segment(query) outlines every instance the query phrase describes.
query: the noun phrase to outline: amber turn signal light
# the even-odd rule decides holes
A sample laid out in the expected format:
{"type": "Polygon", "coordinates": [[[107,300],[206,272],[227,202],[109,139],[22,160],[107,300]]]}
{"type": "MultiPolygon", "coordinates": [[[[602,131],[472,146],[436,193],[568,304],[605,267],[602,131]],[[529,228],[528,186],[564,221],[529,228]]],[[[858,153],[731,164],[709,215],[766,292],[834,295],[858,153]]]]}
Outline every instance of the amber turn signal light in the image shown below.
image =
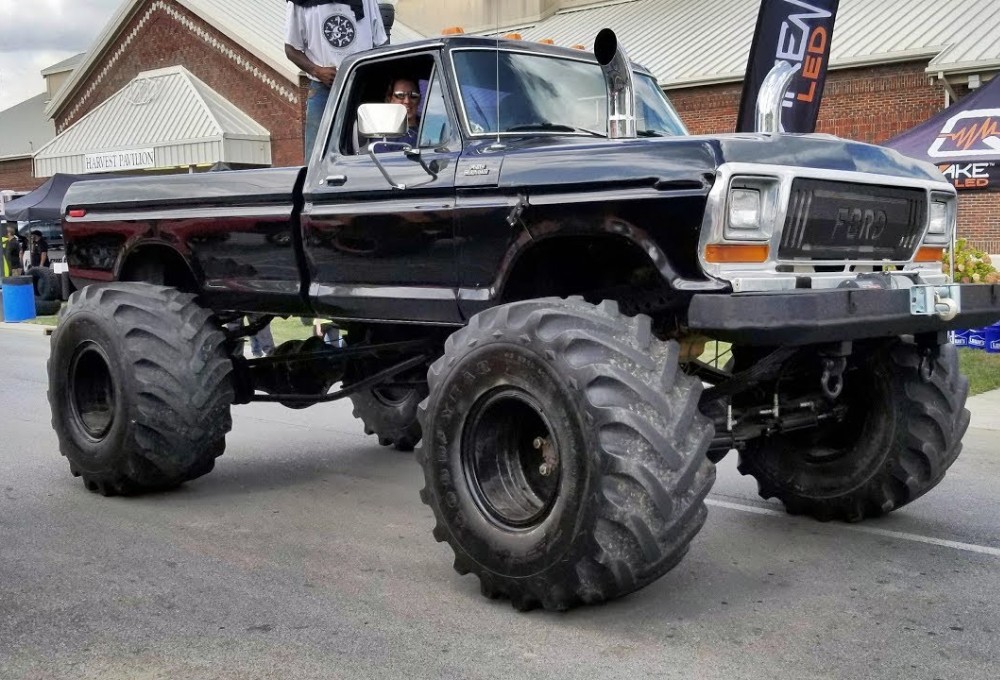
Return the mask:
{"type": "Polygon", "coordinates": [[[920,262],[924,263],[929,262],[938,262],[942,260],[944,249],[943,247],[934,247],[924,246],[919,248],[914,259],[915,262],[920,262]]]}
{"type": "Polygon", "coordinates": [[[765,244],[714,244],[706,246],[705,257],[707,262],[716,264],[733,263],[762,263],[767,261],[769,254],[769,246],[765,244]]]}

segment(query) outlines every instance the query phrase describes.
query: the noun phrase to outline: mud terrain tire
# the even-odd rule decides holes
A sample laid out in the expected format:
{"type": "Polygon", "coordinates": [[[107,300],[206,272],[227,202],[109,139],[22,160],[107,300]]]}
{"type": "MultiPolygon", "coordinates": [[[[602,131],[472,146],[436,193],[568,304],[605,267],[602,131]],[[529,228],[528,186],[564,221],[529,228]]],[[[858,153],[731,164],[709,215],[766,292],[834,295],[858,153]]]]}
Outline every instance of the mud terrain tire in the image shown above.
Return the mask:
{"type": "Polygon", "coordinates": [[[384,446],[393,446],[400,451],[412,451],[421,438],[421,428],[417,416],[418,406],[424,394],[416,389],[392,388],[382,388],[376,387],[354,393],[350,397],[353,404],[353,415],[363,421],[365,434],[376,435],[380,444],[384,446]]]}
{"type": "Polygon", "coordinates": [[[75,476],[82,476],[87,489],[106,495],[130,494],[170,488],[209,472],[225,447],[225,434],[231,429],[232,365],[224,349],[225,337],[209,311],[199,306],[191,295],[169,288],[136,283],[116,283],[85,288],[71,295],[51,340],[48,396],[61,451],[75,476]]]}
{"type": "Polygon", "coordinates": [[[961,442],[970,421],[969,411],[964,408],[968,394],[968,380],[959,371],[957,350],[952,344],[941,346],[937,360],[925,362],[918,346],[902,339],[882,344],[858,358],[845,374],[844,398],[850,406],[845,422],[815,429],[758,440],[740,454],[739,471],[756,479],[761,497],[781,499],[789,513],[808,515],[823,521],[840,520],[851,522],[883,515],[918,498],[939,483],[962,449],[961,442]]]}
{"type": "Polygon", "coordinates": [[[427,481],[420,498],[434,510],[436,539],[451,544],[459,574],[476,573],[484,596],[510,598],[515,608],[559,610],[620,597],[652,582],[678,563],[706,518],[704,499],[715,479],[715,469],[705,456],[714,430],[697,408],[702,385],[678,369],[678,344],[654,339],[648,316],[624,317],[612,301],[595,306],[576,298],[522,301],[482,312],[449,338],[444,356],[429,369],[430,396],[420,408],[424,437],[417,456],[427,481]],[[556,460],[554,471],[542,472],[540,463],[556,460]]]}

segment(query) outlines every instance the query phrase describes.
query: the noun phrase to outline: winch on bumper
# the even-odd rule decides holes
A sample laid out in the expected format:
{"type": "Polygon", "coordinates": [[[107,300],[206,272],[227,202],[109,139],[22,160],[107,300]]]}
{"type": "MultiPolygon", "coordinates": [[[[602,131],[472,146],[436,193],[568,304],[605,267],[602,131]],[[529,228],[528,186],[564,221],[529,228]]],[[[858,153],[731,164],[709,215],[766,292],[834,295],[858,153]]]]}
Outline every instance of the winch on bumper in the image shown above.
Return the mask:
{"type": "Polygon", "coordinates": [[[839,288],[822,290],[804,289],[770,292],[695,295],[689,305],[687,324],[689,329],[722,340],[743,345],[802,345],[856,339],[924,334],[981,327],[1000,321],[1000,284],[969,284],[965,285],[919,285],[898,289],[879,286],[839,288]]]}

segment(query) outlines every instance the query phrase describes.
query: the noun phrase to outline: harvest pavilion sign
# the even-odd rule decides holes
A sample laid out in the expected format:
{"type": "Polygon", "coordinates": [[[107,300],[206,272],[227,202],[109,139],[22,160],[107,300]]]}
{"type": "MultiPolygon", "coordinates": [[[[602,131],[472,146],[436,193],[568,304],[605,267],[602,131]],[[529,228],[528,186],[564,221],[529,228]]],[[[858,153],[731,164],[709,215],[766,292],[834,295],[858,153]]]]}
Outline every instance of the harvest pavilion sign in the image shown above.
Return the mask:
{"type": "Polygon", "coordinates": [[[155,167],[154,154],[154,148],[146,148],[144,149],[135,149],[107,152],[89,153],[85,155],[85,173],[93,173],[143,169],[155,167]]]}

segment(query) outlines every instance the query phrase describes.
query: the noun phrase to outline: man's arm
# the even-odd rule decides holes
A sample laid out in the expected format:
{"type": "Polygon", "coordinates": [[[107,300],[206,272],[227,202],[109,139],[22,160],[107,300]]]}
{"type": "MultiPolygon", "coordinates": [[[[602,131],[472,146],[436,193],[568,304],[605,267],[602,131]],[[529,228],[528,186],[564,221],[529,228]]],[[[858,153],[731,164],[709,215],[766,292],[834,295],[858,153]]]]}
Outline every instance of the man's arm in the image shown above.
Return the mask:
{"type": "Polygon", "coordinates": [[[332,86],[334,80],[337,72],[336,67],[326,67],[317,65],[308,58],[305,53],[286,43],[285,46],[285,53],[287,58],[304,72],[311,75],[328,87],[332,86]]]}
{"type": "Polygon", "coordinates": [[[377,0],[369,0],[369,10],[371,18],[373,48],[388,44],[389,39],[386,33],[379,6],[377,0]]]}

